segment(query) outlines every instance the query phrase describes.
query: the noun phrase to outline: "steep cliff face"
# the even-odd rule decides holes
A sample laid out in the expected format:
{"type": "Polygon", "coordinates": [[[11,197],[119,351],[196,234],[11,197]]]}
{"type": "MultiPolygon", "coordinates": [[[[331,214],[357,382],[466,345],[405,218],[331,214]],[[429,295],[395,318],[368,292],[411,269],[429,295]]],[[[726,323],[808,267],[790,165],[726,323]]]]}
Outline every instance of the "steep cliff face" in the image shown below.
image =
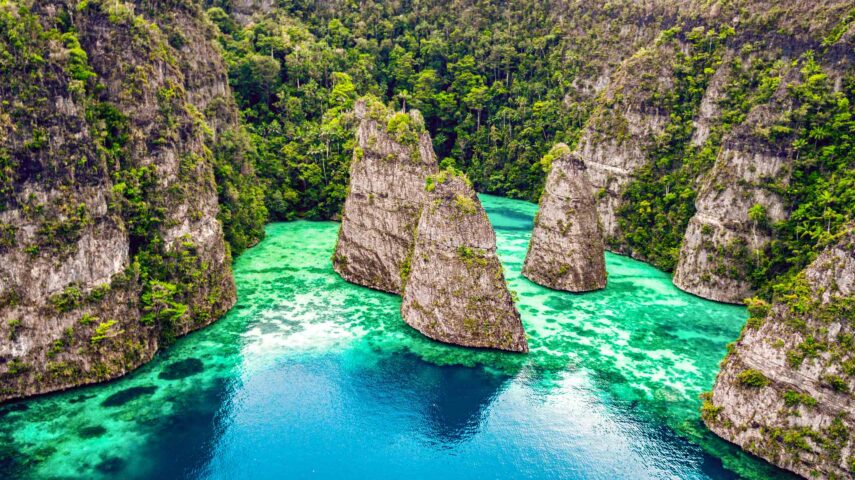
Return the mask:
{"type": "Polygon", "coordinates": [[[786,85],[796,80],[794,75],[779,87],[775,100],[752,111],[746,121],[725,138],[713,168],[706,176],[695,203],[696,211],[686,230],[673,280],[677,287],[702,297],[722,302],[739,303],[754,293],[748,270],[772,240],[770,225],[785,220],[788,214],[785,201],[778,192],[787,186],[791,174],[793,153],[787,143],[777,144],[769,141],[761,132],[768,130],[781,112],[793,107],[786,97],[786,85]]]}
{"type": "Polygon", "coordinates": [[[502,267],[496,254],[495,234],[483,208],[473,189],[465,177],[445,171],[428,180],[429,202],[422,211],[418,226],[415,245],[406,260],[405,269],[408,273],[402,306],[402,316],[407,323],[432,339],[463,346],[527,352],[528,347],[521,321],[505,282],[502,267]]]}
{"type": "Polygon", "coordinates": [[[347,281],[372,288],[398,294],[403,292],[403,273],[407,258],[412,249],[419,217],[427,199],[425,180],[428,176],[436,173],[438,168],[430,137],[425,131],[421,116],[413,110],[408,114],[390,112],[376,100],[361,100],[354,106],[358,122],[357,144],[352,161],[349,191],[344,207],[341,229],[333,258],[334,269],[347,281]]]}
{"type": "Polygon", "coordinates": [[[0,10],[4,27],[3,46],[12,56],[2,64],[2,100],[15,106],[0,121],[0,156],[11,168],[4,170],[0,223],[4,233],[0,248],[0,319],[4,336],[0,346],[0,401],[118,377],[148,360],[162,343],[214,321],[235,302],[228,249],[218,217],[220,211],[212,165],[215,134],[236,128],[236,117],[222,68],[205,57],[212,49],[198,6],[184,4],[159,12],[125,3],[91,1],[80,5],[45,1],[32,4],[6,4],[0,10]],[[215,128],[209,128],[204,113],[219,97],[226,115],[209,115],[215,128]],[[184,39],[167,33],[180,31],[184,39]]]}
{"type": "Polygon", "coordinates": [[[850,478],[855,472],[855,405],[855,329],[852,323],[855,318],[855,231],[850,228],[837,244],[826,249],[807,269],[781,290],[771,306],[759,300],[749,302],[751,319],[724,362],[713,391],[706,399],[703,411],[705,422],[715,433],[776,464],[809,478],[850,478]]]}
{"type": "Polygon", "coordinates": [[[691,141],[693,147],[703,147],[713,134],[713,129],[720,117],[722,108],[719,103],[727,93],[727,89],[733,77],[733,66],[734,54],[732,50],[727,49],[720,64],[711,78],[701,100],[697,113],[692,122],[693,131],[691,141]]]}
{"type": "MultiPolygon", "coordinates": [[[[830,167],[819,167],[798,157],[822,157],[813,141],[835,135],[806,137],[815,126],[811,124],[819,109],[819,99],[829,88],[841,97],[850,97],[851,62],[842,61],[852,40],[853,10],[844,2],[763,2],[740,5],[716,4],[713,9],[691,0],[680,7],[678,15],[663,23],[673,25],[622,63],[611,77],[580,137],[577,149],[588,165],[608,248],[647,261],[667,271],[675,270],[675,282],[680,288],[707,298],[737,303],[760,288],[767,289],[775,275],[786,270],[783,251],[803,242],[791,234],[781,234],[780,224],[790,222],[803,199],[804,186],[789,184],[794,174],[802,184],[817,171],[831,178],[843,178],[830,167]]],[[[841,225],[839,221],[828,230],[833,233],[841,225]]]]}
{"type": "Polygon", "coordinates": [[[597,215],[593,192],[584,162],[564,144],[555,147],[549,155],[552,159],[551,168],[541,200],[522,274],[534,282],[554,289],[579,292],[601,289],[606,286],[606,275],[603,238],[597,215]]]}
{"type": "Polygon", "coordinates": [[[610,87],[613,78],[619,77],[623,69],[622,64],[642,48],[651,45],[663,30],[672,27],[678,18],[674,3],[667,0],[640,2],[629,1],[610,3],[607,9],[598,1],[571,1],[563,0],[553,4],[549,11],[553,23],[561,29],[572,48],[573,55],[567,56],[566,70],[574,72],[572,79],[572,88],[567,91],[564,102],[569,114],[577,114],[582,121],[589,113],[584,108],[595,104],[598,96],[610,87]]]}
{"type": "Polygon", "coordinates": [[[662,97],[674,88],[673,74],[670,64],[675,52],[673,42],[667,42],[650,49],[642,49],[624,63],[613,76],[601,102],[590,118],[577,147],[582,160],[587,165],[591,183],[596,194],[598,215],[603,227],[603,232],[613,249],[627,253],[632,253],[618,241],[621,235],[616,213],[623,203],[622,194],[626,186],[633,178],[636,171],[650,161],[649,151],[653,148],[656,138],[662,134],[669,120],[669,111],[662,105],[658,105],[650,99],[662,97]]]}
{"type": "MultiPolygon", "coordinates": [[[[734,86],[745,81],[747,64],[765,65],[764,82],[746,99],[754,104],[741,123],[723,133],[726,120],[712,117],[713,135],[723,136],[713,168],[700,179],[694,214],[685,231],[673,280],[679,288],[703,297],[726,302],[739,303],[772,280],[771,272],[780,273],[793,266],[778,252],[795,249],[801,241],[793,230],[810,230],[807,226],[794,227],[805,218],[799,211],[820,200],[802,195],[818,174],[832,180],[822,186],[835,201],[842,186],[831,186],[846,175],[839,170],[846,164],[828,160],[836,155],[816,154],[824,147],[811,140],[820,122],[832,127],[823,139],[835,136],[833,129],[845,128],[827,118],[817,123],[815,101],[825,95],[845,97],[852,93],[842,80],[851,74],[851,67],[840,65],[833,54],[828,54],[821,63],[814,61],[814,54],[810,53],[788,59],[779,46],[764,52],[766,57],[750,55],[746,59],[735,56],[728,87],[730,95],[724,95],[719,103],[726,104],[736,96],[734,86]],[[770,51],[776,60],[769,58],[770,51]]],[[[833,234],[848,217],[844,216],[833,225],[826,225],[822,228],[833,234]]],[[[841,152],[850,148],[847,143],[836,142],[841,152]]],[[[838,203],[833,209],[843,213],[847,208],[838,203]]],[[[808,261],[802,261],[797,268],[802,268],[808,261]]],[[[732,115],[732,107],[725,115],[732,115]]]]}

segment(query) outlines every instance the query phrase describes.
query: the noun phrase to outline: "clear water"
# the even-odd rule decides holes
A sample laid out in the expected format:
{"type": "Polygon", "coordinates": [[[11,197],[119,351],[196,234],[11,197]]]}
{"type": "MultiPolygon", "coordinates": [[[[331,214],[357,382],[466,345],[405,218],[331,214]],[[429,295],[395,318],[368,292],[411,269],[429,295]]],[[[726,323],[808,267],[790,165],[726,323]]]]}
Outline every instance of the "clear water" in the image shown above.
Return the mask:
{"type": "Polygon", "coordinates": [[[237,260],[235,270],[239,294],[238,306],[213,326],[184,338],[134,374],[114,382],[0,407],[0,478],[254,478],[554,478],[587,479],[642,478],[782,478],[786,475],[709,434],[699,420],[699,393],[710,389],[727,343],[737,337],[746,316],[743,308],[704,301],[675,290],[666,274],[631,259],[608,254],[609,287],[604,291],[580,295],[554,292],[534,285],[519,276],[536,205],[483,195],[483,201],[497,232],[500,255],[530,338],[531,353],[525,356],[463,349],[430,342],[402,323],[398,298],[345,283],[331,269],[330,260],[339,224],[302,222],[271,224],[266,240],[237,260]]]}

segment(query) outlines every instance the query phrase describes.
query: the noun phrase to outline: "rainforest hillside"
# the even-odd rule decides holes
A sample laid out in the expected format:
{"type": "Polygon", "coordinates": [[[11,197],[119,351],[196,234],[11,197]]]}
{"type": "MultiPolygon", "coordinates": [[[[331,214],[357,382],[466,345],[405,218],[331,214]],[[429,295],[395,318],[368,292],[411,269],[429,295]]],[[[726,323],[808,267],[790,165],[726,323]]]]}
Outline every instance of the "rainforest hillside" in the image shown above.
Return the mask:
{"type": "Polygon", "coordinates": [[[559,141],[588,152],[591,161],[602,155],[621,160],[600,170],[600,202],[611,249],[649,261],[668,272],[676,269],[685,244],[704,249],[704,271],[688,271],[690,291],[737,302],[758,290],[768,295],[776,278],[802,269],[851,219],[855,200],[851,142],[853,81],[851,59],[853,7],[845,2],[611,2],[604,7],[596,2],[288,2],[277,9],[267,3],[212,6],[206,14],[218,27],[231,83],[258,155],[256,165],[265,189],[265,203],[272,219],[336,217],[344,197],[352,140],[344,115],[356,96],[371,93],[401,108],[421,110],[442,163],[464,169],[479,191],[537,201],[545,178],[543,156],[559,141]],[[689,228],[690,220],[730,184],[726,197],[743,199],[712,224],[689,228]],[[765,164],[778,165],[742,175],[725,165],[737,145],[765,164]]]}
{"type": "Polygon", "coordinates": [[[371,129],[398,136],[416,117],[427,148],[432,141],[440,169],[465,174],[476,191],[538,202],[553,163],[555,145],[586,167],[599,225],[586,225],[585,231],[602,231],[605,247],[672,272],[675,286],[716,302],[748,303],[752,316],[705,407],[705,421],[724,437],[797,473],[831,477],[851,474],[853,412],[851,237],[855,222],[855,6],[849,0],[615,0],[490,1],[258,0],[0,0],[0,339],[0,402],[116,378],[149,361],[160,347],[219,318],[236,303],[231,259],[262,239],[266,222],[299,219],[341,219],[352,159],[358,159],[354,105],[362,96],[384,104],[392,114],[371,129]],[[783,397],[793,391],[811,396],[812,415],[781,409],[765,419],[746,409],[757,404],[794,406],[783,397]]]}

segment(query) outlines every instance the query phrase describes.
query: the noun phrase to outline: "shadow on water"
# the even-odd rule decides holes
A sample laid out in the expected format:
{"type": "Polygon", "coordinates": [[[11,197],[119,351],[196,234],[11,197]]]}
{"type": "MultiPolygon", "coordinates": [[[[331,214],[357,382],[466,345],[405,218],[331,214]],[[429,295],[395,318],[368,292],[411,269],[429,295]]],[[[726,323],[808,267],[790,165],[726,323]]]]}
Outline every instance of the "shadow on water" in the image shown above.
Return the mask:
{"type": "Polygon", "coordinates": [[[133,373],[117,381],[37,398],[0,407],[0,478],[18,479],[31,478],[115,478],[130,479],[145,478],[184,479],[197,478],[208,465],[228,419],[222,412],[228,412],[236,387],[233,368],[240,354],[227,325],[197,334],[202,338],[181,340],[173,348],[133,373]],[[184,348],[188,341],[233,339],[221,344],[218,354],[230,359],[226,364],[206,365],[203,360],[192,356],[193,348],[184,348]]]}
{"type": "Polygon", "coordinates": [[[421,423],[417,428],[428,440],[431,445],[441,448],[452,448],[477,434],[493,402],[515,377],[511,374],[489,372],[480,367],[442,366],[427,362],[412,354],[399,353],[381,358],[373,367],[360,372],[355,378],[357,391],[377,402],[402,404],[418,415],[421,423]]]}
{"type": "Polygon", "coordinates": [[[210,386],[188,398],[180,398],[172,399],[176,413],[167,416],[148,429],[147,433],[154,441],[147,442],[145,450],[136,453],[151,460],[151,468],[146,474],[147,478],[184,479],[198,478],[212,460],[216,445],[228,422],[225,412],[229,412],[233,389],[230,381],[219,377],[213,381],[210,386]]]}

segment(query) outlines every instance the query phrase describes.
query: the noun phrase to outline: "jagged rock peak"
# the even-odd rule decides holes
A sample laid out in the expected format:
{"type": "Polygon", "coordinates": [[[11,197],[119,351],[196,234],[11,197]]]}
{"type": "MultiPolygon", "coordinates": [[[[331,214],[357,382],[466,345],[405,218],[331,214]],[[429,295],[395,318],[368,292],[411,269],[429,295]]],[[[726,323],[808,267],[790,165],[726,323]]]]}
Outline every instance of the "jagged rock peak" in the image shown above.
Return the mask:
{"type": "Polygon", "coordinates": [[[855,431],[855,351],[853,347],[855,310],[855,225],[834,245],[828,248],[807,268],[779,291],[771,305],[759,299],[748,299],[750,318],[741,336],[723,363],[712,393],[706,396],[702,413],[705,422],[716,434],[777,465],[809,478],[851,478],[855,472],[855,441],[849,432],[855,431]]]}
{"type": "Polygon", "coordinates": [[[402,308],[402,316],[407,323],[429,337],[443,342],[470,347],[491,348],[517,352],[528,352],[528,347],[522,324],[505,281],[502,268],[496,253],[495,234],[483,208],[470,183],[462,174],[454,171],[445,171],[434,177],[429,177],[424,188],[430,193],[429,202],[423,210],[418,226],[415,246],[407,262],[408,273],[402,308]]]}
{"type": "Polygon", "coordinates": [[[364,98],[356,103],[354,111],[358,121],[357,142],[350,169],[349,192],[345,202],[341,227],[333,261],[334,269],[347,281],[379,290],[400,294],[404,290],[401,273],[408,254],[412,250],[416,225],[427,198],[425,179],[439,170],[429,134],[425,131],[423,119],[417,111],[394,113],[374,98],[364,98]]]}
{"type": "Polygon", "coordinates": [[[589,291],[605,288],[607,276],[605,266],[603,236],[599,222],[592,188],[585,163],[564,144],[557,144],[544,158],[545,167],[551,162],[551,167],[542,196],[522,274],[536,283],[554,289],[575,292],[589,291]]]}

